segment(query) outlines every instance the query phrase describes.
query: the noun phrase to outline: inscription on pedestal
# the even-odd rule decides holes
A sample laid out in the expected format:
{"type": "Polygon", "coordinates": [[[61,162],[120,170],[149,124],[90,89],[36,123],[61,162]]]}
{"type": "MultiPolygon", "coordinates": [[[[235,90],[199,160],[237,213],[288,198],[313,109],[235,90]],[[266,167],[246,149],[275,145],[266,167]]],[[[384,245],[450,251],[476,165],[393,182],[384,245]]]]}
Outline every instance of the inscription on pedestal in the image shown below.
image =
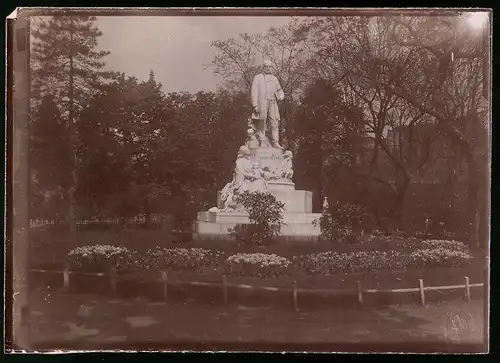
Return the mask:
{"type": "Polygon", "coordinates": [[[275,168],[280,166],[283,161],[283,151],[279,149],[271,148],[258,148],[260,149],[255,149],[253,153],[252,158],[256,163],[257,161],[262,168],[266,166],[271,168],[275,168]]]}

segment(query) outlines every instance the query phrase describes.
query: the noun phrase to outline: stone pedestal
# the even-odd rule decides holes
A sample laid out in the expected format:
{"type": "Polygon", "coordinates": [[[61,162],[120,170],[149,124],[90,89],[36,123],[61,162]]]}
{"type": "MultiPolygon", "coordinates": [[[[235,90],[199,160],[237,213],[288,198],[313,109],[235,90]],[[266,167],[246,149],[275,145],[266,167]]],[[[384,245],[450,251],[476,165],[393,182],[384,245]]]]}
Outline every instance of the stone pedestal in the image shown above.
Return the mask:
{"type": "MultiPolygon", "coordinates": [[[[295,185],[291,180],[283,179],[267,181],[267,191],[285,204],[284,213],[283,212],[284,222],[281,231],[281,235],[289,239],[300,239],[315,240],[319,236],[320,232],[319,226],[313,226],[313,220],[319,220],[321,213],[312,213],[312,191],[296,190],[295,185]]],[[[215,211],[213,212],[199,212],[197,220],[194,225],[193,238],[198,239],[227,238],[229,235],[228,229],[233,227],[237,224],[249,224],[248,213],[231,211],[232,212],[215,211]]],[[[258,148],[253,150],[251,158],[252,162],[258,163],[263,169],[267,167],[272,170],[279,166],[283,161],[283,150],[274,148],[258,148]]],[[[217,195],[217,207],[221,209],[220,190],[217,195]]]]}
{"type": "Polygon", "coordinates": [[[273,169],[279,166],[283,160],[283,152],[281,149],[273,148],[257,148],[252,150],[252,155],[251,157],[252,161],[259,163],[262,168],[267,167],[273,169]]]}

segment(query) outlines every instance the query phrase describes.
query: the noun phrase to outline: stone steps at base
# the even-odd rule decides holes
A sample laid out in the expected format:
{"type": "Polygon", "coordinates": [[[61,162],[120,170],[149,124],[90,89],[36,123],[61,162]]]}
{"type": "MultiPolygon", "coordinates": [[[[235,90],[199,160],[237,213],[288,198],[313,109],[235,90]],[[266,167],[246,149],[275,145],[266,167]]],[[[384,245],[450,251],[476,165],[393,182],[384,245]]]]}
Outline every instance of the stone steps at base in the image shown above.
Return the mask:
{"type": "MultiPolygon", "coordinates": [[[[216,235],[225,236],[229,235],[228,229],[233,227],[239,222],[207,222],[197,221],[194,225],[194,233],[198,236],[212,236],[216,235]]],[[[299,236],[303,237],[320,236],[320,230],[319,226],[313,226],[312,223],[290,223],[282,226],[281,232],[281,236],[299,236]]]]}
{"type": "MultiPolygon", "coordinates": [[[[200,222],[219,223],[249,223],[248,217],[248,213],[244,212],[199,212],[197,220],[200,222]]],[[[304,224],[302,223],[311,224],[315,220],[319,220],[322,214],[318,213],[294,213],[287,212],[283,213],[283,223],[294,224],[304,224]]]]}
{"type": "MultiPolygon", "coordinates": [[[[194,233],[193,236],[193,240],[204,241],[223,241],[234,242],[237,240],[233,237],[228,235],[222,234],[204,234],[202,235],[194,233]]],[[[275,239],[279,242],[282,241],[312,242],[317,242],[319,237],[317,236],[302,236],[299,235],[295,236],[280,236],[275,239]]]]}

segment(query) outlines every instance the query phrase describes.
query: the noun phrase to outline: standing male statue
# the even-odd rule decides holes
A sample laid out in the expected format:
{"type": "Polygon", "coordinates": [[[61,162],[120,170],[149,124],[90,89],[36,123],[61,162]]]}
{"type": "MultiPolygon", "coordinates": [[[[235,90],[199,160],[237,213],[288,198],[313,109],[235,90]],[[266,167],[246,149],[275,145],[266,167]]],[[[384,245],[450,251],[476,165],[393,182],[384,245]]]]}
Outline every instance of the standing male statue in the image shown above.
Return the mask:
{"type": "Polygon", "coordinates": [[[284,100],[284,93],[278,80],[275,76],[271,74],[272,69],[270,60],[266,60],[263,64],[263,71],[255,76],[253,80],[251,94],[253,110],[252,117],[256,125],[257,136],[261,144],[265,139],[266,128],[269,126],[271,133],[271,147],[283,149],[279,142],[279,112],[277,100],[284,100]]]}

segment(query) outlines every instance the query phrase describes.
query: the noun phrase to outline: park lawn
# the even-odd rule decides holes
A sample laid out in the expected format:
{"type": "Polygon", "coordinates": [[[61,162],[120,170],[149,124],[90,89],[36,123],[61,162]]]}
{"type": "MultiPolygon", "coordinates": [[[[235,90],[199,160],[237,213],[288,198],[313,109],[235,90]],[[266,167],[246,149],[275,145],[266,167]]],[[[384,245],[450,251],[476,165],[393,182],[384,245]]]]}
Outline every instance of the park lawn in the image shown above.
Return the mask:
{"type": "MultiPolygon", "coordinates": [[[[30,229],[30,237],[29,266],[38,266],[60,263],[65,260],[69,251],[75,247],[89,245],[110,245],[127,247],[131,250],[144,251],[158,247],[166,247],[203,248],[219,250],[227,254],[244,253],[272,253],[289,258],[303,254],[329,251],[342,252],[380,250],[378,251],[403,250],[393,245],[392,240],[387,240],[375,238],[372,242],[366,244],[352,246],[344,244],[332,243],[321,241],[281,241],[268,246],[240,246],[231,240],[217,240],[180,242],[177,238],[168,231],[159,229],[123,228],[96,230],[85,230],[77,232],[77,240],[74,246],[68,243],[68,236],[64,231],[58,232],[49,228],[30,229]]],[[[472,250],[473,254],[481,258],[481,252],[472,250]]]]}
{"type": "Polygon", "coordinates": [[[364,309],[348,308],[343,309],[313,310],[301,309],[298,313],[291,309],[268,307],[255,308],[240,304],[218,305],[205,305],[193,303],[155,302],[140,298],[129,300],[90,295],[60,293],[51,288],[32,291],[30,298],[32,313],[31,337],[35,349],[170,349],[183,346],[188,349],[215,350],[221,349],[252,350],[271,349],[302,350],[317,349],[331,351],[338,349],[354,351],[367,349],[366,343],[376,350],[389,350],[442,351],[461,351],[471,349],[462,344],[476,344],[472,351],[483,350],[485,318],[483,300],[443,302],[426,306],[411,305],[364,309]],[[311,344],[321,344],[311,349],[311,344]]]}
{"type": "MultiPolygon", "coordinates": [[[[360,273],[342,274],[331,276],[311,276],[296,272],[291,275],[278,278],[261,279],[252,277],[227,276],[228,284],[245,284],[257,286],[270,286],[291,289],[295,280],[299,289],[331,289],[354,290],[359,280],[364,288],[381,289],[408,288],[418,287],[418,279],[423,279],[426,286],[460,285],[464,283],[465,276],[469,277],[471,283],[485,282],[485,268],[481,254],[473,251],[476,257],[470,266],[459,268],[434,268],[399,271],[384,270],[360,273]]],[[[133,229],[116,229],[118,230],[80,231],[77,236],[77,245],[109,244],[142,251],[158,246],[169,247],[175,246],[212,248],[223,251],[227,254],[242,252],[250,252],[273,253],[290,258],[296,255],[333,250],[338,252],[356,250],[369,250],[373,249],[384,250],[392,249],[390,241],[376,241],[368,245],[350,246],[318,242],[282,242],[267,246],[238,246],[232,241],[198,241],[176,244],[168,232],[159,230],[133,229]]],[[[67,254],[71,248],[64,236],[49,231],[40,229],[31,234],[32,242],[30,249],[30,267],[62,270],[67,258],[67,254]]],[[[131,291],[136,295],[156,296],[162,285],[151,281],[159,278],[159,271],[136,271],[122,277],[118,284],[118,290],[131,291]]],[[[184,270],[169,270],[169,281],[188,281],[221,282],[221,271],[210,270],[200,273],[184,270]]],[[[72,275],[71,279],[77,290],[92,292],[109,292],[109,283],[106,277],[93,277],[72,275]]],[[[31,273],[30,280],[33,286],[62,286],[62,274],[49,274],[31,273]]],[[[380,296],[371,298],[382,304],[418,301],[418,294],[413,295],[408,297],[380,296]]],[[[254,295],[256,301],[265,293],[230,288],[230,295],[238,299],[249,299],[254,295]]],[[[463,291],[427,292],[428,299],[435,300],[462,297],[463,291]]],[[[171,288],[173,297],[178,290],[184,297],[199,296],[200,286],[171,288]]],[[[483,295],[483,289],[473,289],[473,294],[483,295]]],[[[219,295],[220,287],[204,289],[217,291],[215,295],[219,295]]],[[[352,297],[346,300],[346,304],[353,304],[352,297]]],[[[207,297],[215,294],[207,291],[207,297]]],[[[327,297],[325,304],[331,303],[327,297]]],[[[218,300],[218,298],[211,298],[207,300],[218,300]]]]}

